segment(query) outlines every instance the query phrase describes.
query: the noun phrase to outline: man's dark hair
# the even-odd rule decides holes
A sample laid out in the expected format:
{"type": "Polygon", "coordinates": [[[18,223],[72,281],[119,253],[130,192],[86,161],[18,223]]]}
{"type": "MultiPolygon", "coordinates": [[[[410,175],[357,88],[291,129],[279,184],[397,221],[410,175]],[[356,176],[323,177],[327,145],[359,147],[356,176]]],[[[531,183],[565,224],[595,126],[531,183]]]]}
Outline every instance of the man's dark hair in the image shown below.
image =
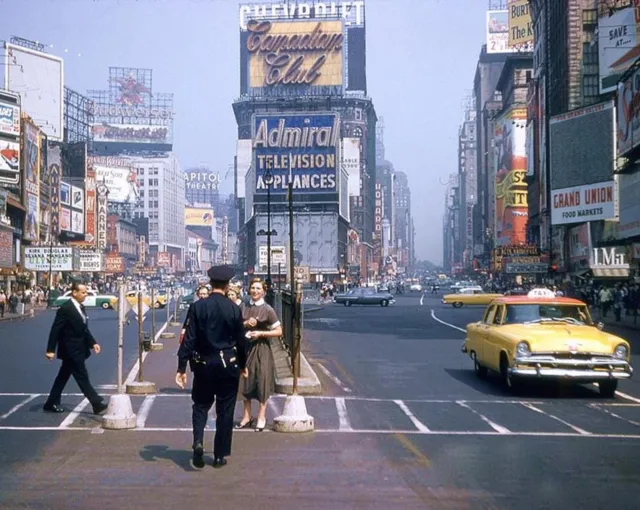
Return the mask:
{"type": "Polygon", "coordinates": [[[223,290],[224,290],[229,283],[228,281],[222,281],[210,280],[210,284],[212,288],[212,289],[223,290]]]}
{"type": "Polygon", "coordinates": [[[80,290],[80,286],[84,286],[86,285],[82,282],[77,281],[73,281],[70,288],[72,292],[76,292],[80,290]]]}

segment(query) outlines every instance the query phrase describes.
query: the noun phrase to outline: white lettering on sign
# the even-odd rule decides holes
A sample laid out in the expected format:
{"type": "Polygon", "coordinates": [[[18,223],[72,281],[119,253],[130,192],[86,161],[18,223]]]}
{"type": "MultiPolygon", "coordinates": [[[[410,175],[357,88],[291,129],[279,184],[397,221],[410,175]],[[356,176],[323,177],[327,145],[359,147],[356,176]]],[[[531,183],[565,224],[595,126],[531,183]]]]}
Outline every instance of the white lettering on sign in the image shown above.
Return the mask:
{"type": "Polygon", "coordinates": [[[608,248],[593,248],[593,262],[592,266],[604,266],[611,267],[628,268],[625,254],[616,252],[615,246],[608,248]]]}
{"type": "Polygon", "coordinates": [[[92,114],[96,117],[129,117],[148,118],[171,119],[173,118],[174,112],[170,110],[157,108],[150,108],[130,106],[112,105],[99,105],[95,103],[90,103],[88,109],[90,114],[92,114]]]}
{"type": "Polygon", "coordinates": [[[336,1],[319,1],[315,0],[308,2],[296,2],[295,4],[286,2],[263,4],[240,5],[239,23],[241,30],[247,30],[247,21],[252,20],[310,19],[313,11],[314,18],[337,17],[339,16],[344,19],[347,26],[362,26],[364,22],[364,0],[336,1]]]}

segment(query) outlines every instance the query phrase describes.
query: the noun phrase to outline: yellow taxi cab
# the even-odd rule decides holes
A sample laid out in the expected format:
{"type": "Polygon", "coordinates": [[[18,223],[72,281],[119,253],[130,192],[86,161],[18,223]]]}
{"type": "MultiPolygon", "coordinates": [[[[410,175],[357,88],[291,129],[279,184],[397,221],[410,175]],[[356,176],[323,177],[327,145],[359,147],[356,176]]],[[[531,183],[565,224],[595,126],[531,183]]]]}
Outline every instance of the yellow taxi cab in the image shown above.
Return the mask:
{"type": "Polygon", "coordinates": [[[541,379],[567,380],[582,383],[598,383],[601,396],[613,398],[620,379],[629,379],[634,371],[630,362],[630,344],[623,339],[603,331],[602,324],[594,324],[586,304],[576,299],[561,297],[546,289],[535,289],[526,295],[496,298],[487,308],[482,320],[468,325],[462,351],[472,358],[477,376],[484,378],[489,370],[498,372],[510,389],[517,389],[528,380],[541,379]]]}
{"type": "MultiPolygon", "coordinates": [[[[153,307],[156,309],[160,309],[165,307],[167,303],[167,296],[162,294],[154,296],[154,301],[153,307]]],[[[138,291],[128,291],[125,297],[130,306],[133,307],[137,306],[138,300],[138,291]]],[[[143,294],[143,301],[147,306],[151,307],[151,296],[148,294],[143,294]]]]}
{"type": "Polygon", "coordinates": [[[487,293],[479,286],[468,287],[462,288],[456,293],[443,296],[442,301],[443,304],[450,304],[455,308],[459,308],[465,305],[487,305],[497,298],[503,296],[502,294],[492,293],[487,293]]]}

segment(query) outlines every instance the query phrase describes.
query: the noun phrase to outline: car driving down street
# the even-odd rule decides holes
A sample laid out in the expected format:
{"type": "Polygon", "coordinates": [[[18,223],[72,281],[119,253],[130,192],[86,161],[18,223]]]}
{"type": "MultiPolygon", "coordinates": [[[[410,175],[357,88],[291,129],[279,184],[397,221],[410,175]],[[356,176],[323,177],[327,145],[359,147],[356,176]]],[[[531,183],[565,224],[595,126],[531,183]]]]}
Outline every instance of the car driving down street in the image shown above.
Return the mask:
{"type": "Polygon", "coordinates": [[[355,304],[360,305],[378,305],[385,307],[395,303],[395,298],[388,292],[380,292],[373,288],[362,287],[364,288],[359,288],[353,289],[345,293],[336,294],[334,297],[333,302],[339,304],[343,304],[346,306],[350,306],[355,304]]]}

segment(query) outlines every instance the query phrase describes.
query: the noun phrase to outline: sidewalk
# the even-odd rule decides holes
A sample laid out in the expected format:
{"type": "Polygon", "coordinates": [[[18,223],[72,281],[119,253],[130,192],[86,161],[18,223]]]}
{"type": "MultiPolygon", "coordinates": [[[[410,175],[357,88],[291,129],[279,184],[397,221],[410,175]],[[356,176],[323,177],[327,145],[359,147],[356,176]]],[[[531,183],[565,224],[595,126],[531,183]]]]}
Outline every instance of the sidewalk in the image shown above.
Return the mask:
{"type": "Polygon", "coordinates": [[[605,318],[599,318],[606,326],[623,328],[631,330],[640,331],[640,315],[637,319],[638,322],[634,323],[634,316],[627,316],[623,315],[620,322],[615,321],[615,316],[609,315],[605,318]]]}
{"type": "Polygon", "coordinates": [[[4,316],[0,318],[0,322],[3,322],[17,320],[25,320],[31,318],[31,311],[33,308],[34,315],[46,310],[46,304],[42,304],[44,305],[25,306],[24,314],[17,313],[13,313],[5,312],[4,316]]]}

